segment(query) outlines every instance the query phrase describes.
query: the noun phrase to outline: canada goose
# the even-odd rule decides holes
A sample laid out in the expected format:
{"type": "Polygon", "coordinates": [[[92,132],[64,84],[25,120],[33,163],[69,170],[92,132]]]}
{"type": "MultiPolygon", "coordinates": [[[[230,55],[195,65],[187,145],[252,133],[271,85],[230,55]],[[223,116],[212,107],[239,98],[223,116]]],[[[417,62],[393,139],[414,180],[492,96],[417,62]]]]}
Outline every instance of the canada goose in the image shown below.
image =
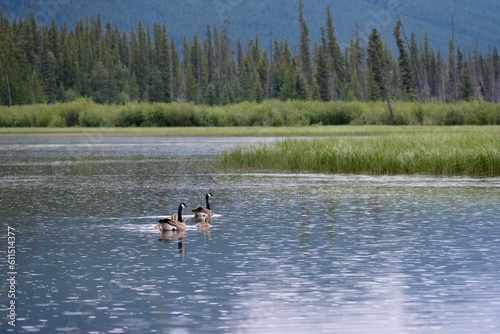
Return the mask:
{"type": "Polygon", "coordinates": [[[210,217],[214,215],[213,214],[211,210],[209,200],[213,195],[210,192],[205,195],[206,201],[206,208],[201,207],[201,206],[197,208],[192,210],[195,219],[202,219],[208,216],[210,217]]]}
{"type": "Polygon", "coordinates": [[[197,227],[195,228],[206,229],[211,227],[210,220],[211,222],[211,217],[207,215],[203,220],[200,219],[196,221],[200,221],[195,226],[197,227]]]}
{"type": "MultiPolygon", "coordinates": [[[[173,213],[170,217],[171,218],[165,218],[158,221],[159,222],[152,227],[155,229],[161,231],[173,231],[171,230],[162,230],[162,221],[167,221],[165,220],[169,219],[173,221],[177,221],[178,214],[177,213],[173,213]]],[[[188,220],[186,219],[188,218],[184,217],[182,218],[184,223],[188,220]]]]}
{"type": "Polygon", "coordinates": [[[173,215],[169,218],[162,219],[158,221],[159,225],[159,230],[162,231],[183,231],[187,228],[185,223],[187,219],[186,217],[182,217],[182,210],[186,207],[186,203],[180,203],[178,209],[178,213],[173,215]]]}

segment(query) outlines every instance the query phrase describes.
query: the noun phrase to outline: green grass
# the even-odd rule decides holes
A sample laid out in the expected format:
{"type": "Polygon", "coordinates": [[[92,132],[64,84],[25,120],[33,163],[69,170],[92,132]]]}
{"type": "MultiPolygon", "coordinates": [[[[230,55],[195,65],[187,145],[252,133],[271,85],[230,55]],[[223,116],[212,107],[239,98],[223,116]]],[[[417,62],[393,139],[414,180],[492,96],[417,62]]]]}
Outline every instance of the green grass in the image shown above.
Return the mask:
{"type": "Polygon", "coordinates": [[[263,126],[241,127],[128,127],[124,128],[108,127],[89,128],[85,127],[47,128],[24,127],[20,128],[0,128],[0,135],[74,135],[94,133],[107,136],[266,136],[284,137],[281,141],[274,144],[267,144],[254,148],[240,147],[232,151],[223,152],[219,157],[220,167],[233,169],[272,170],[299,172],[387,174],[465,175],[469,176],[490,177],[500,176],[500,126],[457,126],[453,127],[433,126],[351,126],[297,126],[269,127],[263,126]]]}
{"type": "MultiPolygon", "coordinates": [[[[178,102],[169,104],[163,103],[131,103],[123,105],[105,105],[97,104],[88,99],[79,99],[74,101],[65,103],[28,105],[8,107],[0,105],[0,127],[47,127],[51,128],[66,127],[226,127],[231,126],[242,127],[265,126],[277,127],[286,126],[331,125],[393,125],[385,102],[350,102],[338,101],[330,102],[308,101],[289,101],[267,100],[261,103],[247,102],[224,106],[209,106],[178,102]]],[[[395,101],[393,105],[396,125],[500,125],[500,105],[481,101],[462,102],[458,104],[402,102],[395,101]]]]}
{"type": "MultiPolygon", "coordinates": [[[[444,127],[417,126],[357,126],[347,125],[345,126],[290,126],[274,127],[262,126],[240,127],[61,127],[6,127],[0,128],[0,135],[63,135],[96,134],[110,136],[172,136],[176,137],[181,136],[219,136],[226,137],[230,136],[275,137],[343,137],[376,136],[401,133],[431,133],[443,131],[444,127]]],[[[453,129],[463,132],[470,132],[481,131],[491,127],[478,127],[462,126],[464,127],[446,128],[450,131],[453,129]]]]}
{"type": "Polygon", "coordinates": [[[375,133],[369,130],[366,136],[337,137],[309,139],[288,139],[272,144],[266,144],[253,148],[240,147],[230,152],[223,152],[219,157],[219,163],[223,168],[242,169],[275,170],[293,172],[307,172],[391,175],[399,174],[454,175],[485,177],[500,177],[500,127],[470,127],[458,128],[422,127],[420,131],[405,131],[406,128],[397,128],[393,131],[375,133]]]}
{"type": "MultiPolygon", "coordinates": [[[[116,136],[126,135],[127,136],[220,136],[225,137],[229,136],[276,137],[298,137],[302,136],[313,137],[344,136],[350,136],[369,135],[391,133],[395,131],[401,131],[401,127],[387,126],[296,126],[280,127],[253,126],[249,127],[66,127],[62,128],[52,127],[8,127],[0,128],[0,135],[59,135],[72,134],[72,135],[97,133],[101,135],[116,136]]],[[[423,131],[425,127],[405,127],[405,131],[423,131]]]]}

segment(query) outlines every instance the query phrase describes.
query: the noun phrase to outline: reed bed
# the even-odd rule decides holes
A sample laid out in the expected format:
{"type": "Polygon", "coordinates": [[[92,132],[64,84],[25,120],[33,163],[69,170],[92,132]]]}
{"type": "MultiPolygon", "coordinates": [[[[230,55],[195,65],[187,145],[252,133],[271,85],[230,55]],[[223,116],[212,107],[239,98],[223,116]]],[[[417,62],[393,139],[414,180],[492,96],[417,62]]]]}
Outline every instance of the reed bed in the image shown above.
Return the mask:
{"type": "Polygon", "coordinates": [[[220,166],[227,168],[242,169],[275,170],[293,172],[316,172],[327,173],[388,175],[405,174],[440,175],[452,176],[456,175],[480,177],[500,177],[500,133],[498,128],[487,127],[477,131],[457,131],[456,129],[435,131],[390,133],[378,136],[356,137],[334,137],[322,139],[287,139],[271,144],[267,144],[252,148],[239,147],[232,151],[223,152],[219,157],[220,166]]]}

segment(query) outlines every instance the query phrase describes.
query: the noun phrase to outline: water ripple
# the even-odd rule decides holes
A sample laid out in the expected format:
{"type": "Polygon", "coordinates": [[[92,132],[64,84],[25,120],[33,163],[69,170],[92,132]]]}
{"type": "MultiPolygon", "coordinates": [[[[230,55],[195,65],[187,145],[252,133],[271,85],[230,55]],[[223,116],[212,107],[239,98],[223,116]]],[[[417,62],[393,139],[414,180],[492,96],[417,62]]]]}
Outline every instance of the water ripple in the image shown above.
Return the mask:
{"type": "MultiPolygon", "coordinates": [[[[96,138],[103,143],[93,148],[88,139],[71,138],[67,145],[52,138],[44,145],[31,142],[8,145],[28,145],[0,149],[0,171],[2,227],[13,226],[17,229],[16,260],[19,264],[18,327],[25,332],[78,332],[101,333],[188,332],[329,332],[355,333],[498,332],[500,262],[498,218],[499,214],[498,191],[500,179],[448,178],[417,176],[380,176],[218,172],[214,157],[194,155],[195,145],[180,146],[182,139],[96,138]],[[203,205],[206,191],[213,191],[212,208],[216,213],[210,230],[198,230],[190,218],[186,232],[163,235],[152,228],[159,218],[171,215],[182,200],[192,208],[203,205]]],[[[231,143],[212,141],[209,146],[224,145],[231,143]]],[[[5,262],[0,264],[1,272],[7,272],[5,262]]],[[[8,307],[2,299],[0,308],[8,307]]]]}

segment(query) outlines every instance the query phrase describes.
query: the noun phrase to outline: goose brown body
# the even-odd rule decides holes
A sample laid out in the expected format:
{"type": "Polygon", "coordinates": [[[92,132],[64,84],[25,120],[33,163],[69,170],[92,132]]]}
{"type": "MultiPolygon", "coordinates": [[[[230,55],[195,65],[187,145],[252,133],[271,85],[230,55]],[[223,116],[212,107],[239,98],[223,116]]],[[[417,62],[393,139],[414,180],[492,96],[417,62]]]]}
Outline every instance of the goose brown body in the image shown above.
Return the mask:
{"type": "Polygon", "coordinates": [[[195,228],[206,229],[211,227],[210,220],[211,222],[211,217],[207,215],[205,218],[199,222],[195,225],[197,227],[195,228]]]}
{"type": "Polygon", "coordinates": [[[186,224],[187,219],[186,217],[182,217],[182,209],[186,208],[186,203],[180,203],[178,209],[178,213],[173,215],[169,218],[162,219],[158,220],[159,230],[164,231],[184,231],[186,228],[186,224]]]}
{"type": "Polygon", "coordinates": [[[206,217],[206,216],[211,217],[213,216],[213,214],[211,210],[209,200],[213,195],[210,192],[205,195],[206,202],[206,206],[205,208],[201,207],[201,206],[197,208],[192,210],[192,211],[194,214],[195,219],[202,219],[206,217]]]}

